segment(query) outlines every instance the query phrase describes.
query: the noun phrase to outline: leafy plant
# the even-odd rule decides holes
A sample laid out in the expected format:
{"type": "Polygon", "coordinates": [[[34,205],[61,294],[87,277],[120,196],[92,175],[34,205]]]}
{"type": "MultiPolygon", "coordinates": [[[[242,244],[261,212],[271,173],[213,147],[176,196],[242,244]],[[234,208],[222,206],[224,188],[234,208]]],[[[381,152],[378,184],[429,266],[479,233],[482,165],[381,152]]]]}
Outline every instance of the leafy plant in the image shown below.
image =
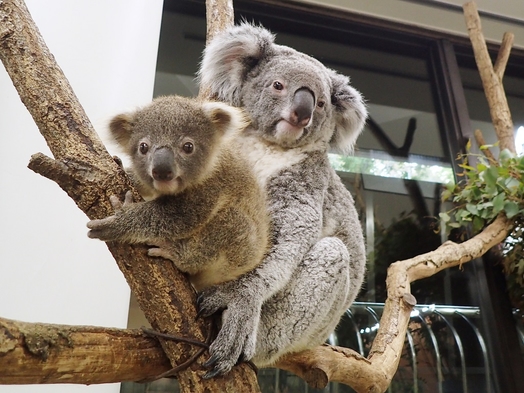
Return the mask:
{"type": "MultiPolygon", "coordinates": [[[[440,214],[441,220],[450,228],[456,228],[472,224],[473,231],[476,233],[496,218],[499,213],[504,212],[509,219],[524,213],[524,156],[520,157],[504,149],[500,154],[498,162],[479,155],[468,154],[469,157],[476,157],[479,163],[474,167],[468,164],[466,160],[460,165],[465,171],[461,174],[465,179],[457,183],[448,185],[442,194],[442,201],[452,200],[456,205],[452,210],[440,214]]],[[[491,146],[482,146],[481,149],[485,149],[491,146]]]]}
{"type": "MultiPolygon", "coordinates": [[[[463,162],[460,166],[464,169],[463,180],[455,184],[447,185],[442,194],[442,201],[452,201],[455,205],[451,211],[440,213],[440,218],[448,230],[465,226],[471,225],[474,234],[478,233],[501,213],[505,213],[507,217],[514,220],[513,230],[503,244],[502,251],[504,258],[503,264],[509,292],[514,306],[524,312],[524,250],[523,246],[524,236],[524,156],[517,156],[506,149],[500,153],[498,161],[483,156],[469,153],[462,156],[463,162]],[[477,163],[474,167],[468,163],[469,158],[475,158],[477,163]]],[[[481,146],[481,150],[489,149],[490,145],[481,146]]]]}

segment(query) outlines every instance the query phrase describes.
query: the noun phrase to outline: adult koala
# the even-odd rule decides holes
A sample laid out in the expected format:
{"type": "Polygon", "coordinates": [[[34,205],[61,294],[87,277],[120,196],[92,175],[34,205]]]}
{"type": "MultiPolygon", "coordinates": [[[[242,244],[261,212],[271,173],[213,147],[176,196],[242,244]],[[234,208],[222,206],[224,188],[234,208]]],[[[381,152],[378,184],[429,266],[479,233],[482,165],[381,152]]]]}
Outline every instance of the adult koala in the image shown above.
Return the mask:
{"type": "Polygon", "coordinates": [[[238,140],[239,146],[251,160],[259,180],[266,191],[274,228],[273,245],[261,265],[236,280],[206,289],[199,296],[200,315],[208,316],[223,308],[222,327],[210,350],[211,357],[205,365],[211,369],[205,376],[210,377],[228,372],[239,360],[253,360],[257,366],[269,366],[284,354],[310,348],[324,342],[359,292],[365,272],[365,251],[362,231],[352,197],[329,164],[327,151],[350,152],[364,125],[367,113],[361,94],[349,85],[349,78],[327,68],[315,59],[288,47],[275,44],[273,35],[264,28],[245,23],[217,35],[205,50],[199,74],[200,84],[209,88],[213,97],[244,109],[252,119],[251,125],[238,140]]]}

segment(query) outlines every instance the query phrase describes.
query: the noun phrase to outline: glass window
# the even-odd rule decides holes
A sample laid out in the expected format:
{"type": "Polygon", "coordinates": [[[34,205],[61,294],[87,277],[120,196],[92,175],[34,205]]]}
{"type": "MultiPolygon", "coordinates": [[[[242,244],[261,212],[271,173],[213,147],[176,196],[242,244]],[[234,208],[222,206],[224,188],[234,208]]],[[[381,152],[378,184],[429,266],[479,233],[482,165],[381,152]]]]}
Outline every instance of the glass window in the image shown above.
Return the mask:
{"type": "MultiPolygon", "coordinates": [[[[481,130],[488,144],[493,144],[498,140],[491,120],[489,108],[480,77],[477,69],[470,66],[465,65],[466,61],[461,60],[460,75],[463,82],[464,91],[473,130],[477,129],[481,130]]],[[[518,76],[510,74],[504,76],[503,82],[516,133],[519,129],[524,130],[524,79],[522,75],[518,76]]],[[[493,147],[492,150],[497,157],[499,151],[498,147],[493,147]]],[[[520,146],[517,147],[522,150],[522,144],[524,140],[520,139],[520,146]]]]}

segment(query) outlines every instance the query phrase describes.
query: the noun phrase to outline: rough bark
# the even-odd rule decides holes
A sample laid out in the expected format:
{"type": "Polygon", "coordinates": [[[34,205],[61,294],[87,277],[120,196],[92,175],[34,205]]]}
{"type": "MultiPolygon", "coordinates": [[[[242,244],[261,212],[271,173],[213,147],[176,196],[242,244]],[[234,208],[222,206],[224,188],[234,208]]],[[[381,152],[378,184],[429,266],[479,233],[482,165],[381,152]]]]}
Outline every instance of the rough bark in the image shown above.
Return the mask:
{"type": "Polygon", "coordinates": [[[134,381],[147,379],[171,368],[170,362],[156,339],[144,336],[141,331],[91,327],[19,322],[0,318],[0,364],[2,365],[0,375],[0,384],[78,383],[79,379],[85,384],[93,384],[114,382],[115,375],[119,375],[120,381],[134,381]]]}
{"type": "MultiPolygon", "coordinates": [[[[112,212],[106,198],[111,194],[122,194],[131,186],[124,174],[103,148],[60,70],[49,53],[20,0],[0,1],[0,56],[21,96],[51,148],[56,160],[40,154],[33,157],[31,167],[60,184],[90,218],[101,218],[112,212]]],[[[502,214],[480,234],[461,244],[446,242],[435,251],[392,264],[388,271],[387,283],[388,295],[379,329],[367,359],[346,348],[323,346],[287,356],[279,361],[275,366],[294,372],[315,387],[322,387],[332,380],[352,386],[358,392],[385,392],[398,366],[411,311],[416,302],[410,291],[410,283],[479,257],[507,236],[512,223],[502,214]]],[[[102,328],[60,327],[38,324],[34,326],[4,320],[0,324],[0,383],[61,383],[96,383],[96,370],[75,362],[69,362],[67,368],[58,368],[55,364],[83,349],[82,339],[96,344],[97,350],[91,352],[89,365],[96,365],[106,353],[111,353],[113,369],[104,374],[105,382],[143,379],[146,373],[140,373],[134,360],[125,361],[130,352],[145,350],[144,355],[154,365],[151,378],[168,367],[158,344],[155,349],[148,346],[156,342],[145,338],[139,332],[102,328]],[[31,329],[44,330],[45,334],[31,333],[31,329]]],[[[145,248],[108,244],[153,328],[203,341],[206,325],[194,322],[194,297],[186,280],[167,261],[155,262],[145,257],[145,248]]],[[[488,99],[495,127],[503,148],[514,149],[511,120],[501,81],[508,54],[500,54],[494,70],[484,43],[475,6],[469,3],[465,7],[468,27],[488,99]]],[[[178,374],[184,391],[254,392],[259,390],[248,366],[237,367],[229,377],[211,381],[208,386],[199,378],[203,371],[195,364],[191,369],[178,374]]],[[[173,366],[195,352],[196,348],[159,340],[173,366]]],[[[505,39],[502,49],[509,52],[512,39],[505,39]]]]}
{"type": "MultiPolygon", "coordinates": [[[[233,0],[206,0],[206,17],[207,23],[206,44],[218,33],[234,25],[234,15],[233,0]]],[[[209,86],[200,85],[199,98],[204,98],[202,99],[210,98],[211,94],[209,86]]]]}
{"type": "Polygon", "coordinates": [[[513,36],[509,33],[505,34],[494,69],[482,31],[481,23],[475,2],[469,2],[463,5],[466,24],[474,52],[476,61],[488,103],[493,124],[498,138],[500,142],[500,150],[507,149],[515,154],[514,132],[514,128],[502,81],[503,74],[513,41],[513,36]]]}
{"type": "Polygon", "coordinates": [[[234,9],[232,0],[206,0],[206,17],[207,23],[206,44],[218,33],[232,26],[234,22],[234,9]]]}
{"type": "MultiPolygon", "coordinates": [[[[22,0],[6,0],[0,2],[0,57],[20,96],[50,148],[54,159],[39,154],[32,157],[30,168],[58,183],[87,215],[91,219],[107,217],[113,212],[107,197],[114,194],[121,196],[132,187],[126,175],[107,152],[97,135],[62,71],[47,47],[22,0]]],[[[161,332],[171,333],[199,341],[205,341],[209,327],[203,320],[196,320],[195,298],[194,291],[186,279],[170,261],[147,258],[146,246],[133,246],[108,242],[108,247],[125,277],[152,327],[161,332]]],[[[206,359],[200,358],[195,364],[177,374],[182,390],[188,392],[221,391],[226,392],[259,391],[255,375],[250,367],[245,364],[239,366],[226,378],[207,380],[200,378],[205,371],[199,365],[206,359]]],[[[164,339],[159,339],[174,368],[180,360],[190,358],[197,349],[187,344],[180,344],[164,339]]],[[[90,383],[87,379],[76,383],[90,383]]],[[[135,198],[140,198],[135,190],[135,198]]]]}

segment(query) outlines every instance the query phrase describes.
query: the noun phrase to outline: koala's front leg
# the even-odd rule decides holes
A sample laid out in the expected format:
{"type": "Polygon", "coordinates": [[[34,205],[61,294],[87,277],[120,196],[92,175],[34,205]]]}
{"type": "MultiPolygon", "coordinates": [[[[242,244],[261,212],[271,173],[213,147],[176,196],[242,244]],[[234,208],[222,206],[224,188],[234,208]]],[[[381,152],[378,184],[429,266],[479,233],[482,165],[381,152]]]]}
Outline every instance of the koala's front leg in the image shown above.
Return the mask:
{"type": "Polygon", "coordinates": [[[102,219],[92,220],[87,223],[87,227],[89,228],[88,235],[89,238],[98,239],[105,241],[119,240],[119,234],[121,231],[120,225],[118,221],[117,216],[123,209],[128,208],[133,204],[133,199],[131,191],[127,191],[123,204],[117,196],[113,195],[110,197],[110,201],[116,214],[102,219]]]}
{"type": "MultiPolygon", "coordinates": [[[[257,333],[260,317],[262,304],[260,297],[254,296],[247,288],[246,291],[233,291],[230,300],[223,299],[223,303],[228,303],[228,308],[223,312],[222,319],[222,327],[217,337],[210,347],[209,351],[210,357],[203,367],[211,368],[204,376],[205,380],[210,378],[228,373],[238,362],[249,360],[254,356],[256,347],[257,333]]],[[[210,299],[217,300],[210,294],[214,291],[211,287],[203,291],[206,292],[206,299],[210,299]]]]}

